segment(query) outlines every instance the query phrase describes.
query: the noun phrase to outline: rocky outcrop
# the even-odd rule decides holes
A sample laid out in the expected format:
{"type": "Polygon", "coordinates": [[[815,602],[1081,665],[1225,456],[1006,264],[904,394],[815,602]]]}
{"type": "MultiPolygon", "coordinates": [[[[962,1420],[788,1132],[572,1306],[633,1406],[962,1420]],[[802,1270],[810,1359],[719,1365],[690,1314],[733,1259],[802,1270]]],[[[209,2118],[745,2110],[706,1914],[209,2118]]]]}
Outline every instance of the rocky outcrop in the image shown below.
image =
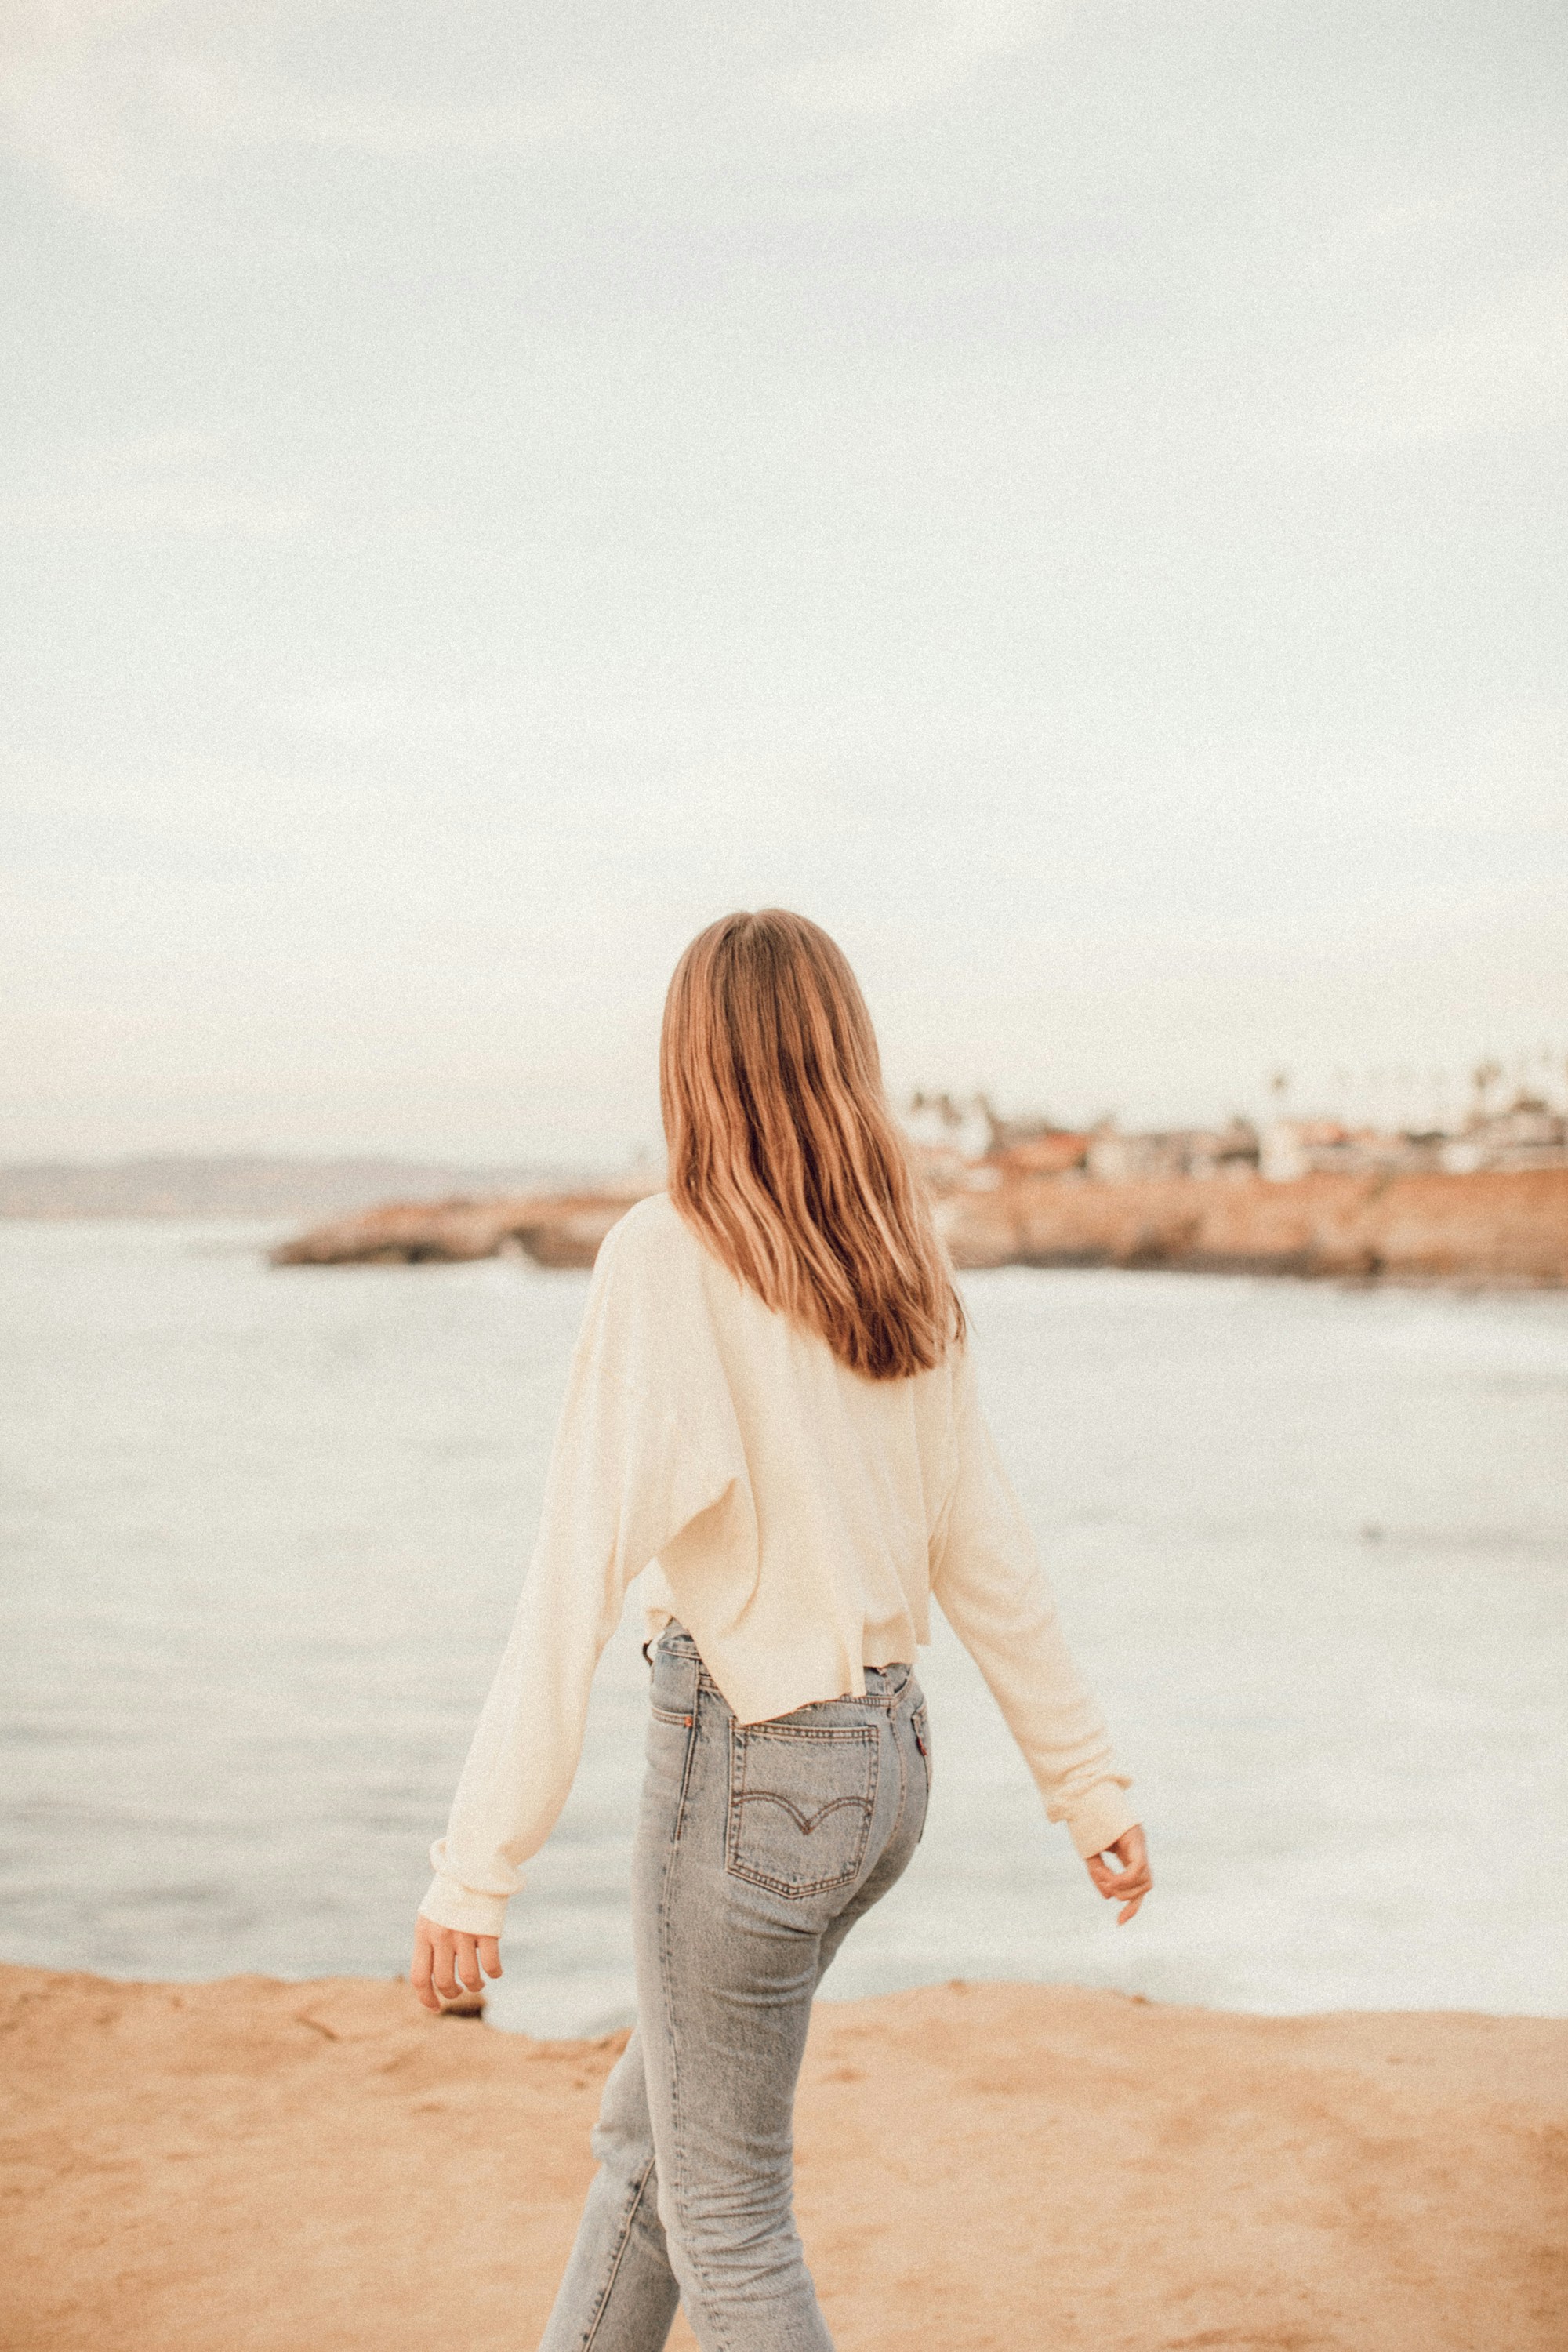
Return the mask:
{"type": "Polygon", "coordinates": [[[281,1266],[468,1261],[518,1250],[552,1267],[591,1267],[605,1233],[647,1189],[626,1187],[606,1192],[479,1199],[458,1197],[430,1202],[394,1202],[321,1225],[271,1251],[271,1263],[281,1266]]]}
{"type": "MultiPolygon", "coordinates": [[[[1080,1176],[1007,1172],[990,1189],[951,1191],[936,1203],[939,1224],[959,1267],[1121,1265],[1333,1276],[1461,1277],[1477,1280],[1568,1284],[1568,1168],[1468,1174],[1318,1174],[1282,1183],[1257,1178],[1164,1178],[1117,1183],[1080,1176]]],[[[600,1192],[390,1204],[320,1226],[271,1253],[277,1265],[465,1261],[519,1250],[549,1267],[591,1267],[604,1236],[637,1198],[654,1187],[629,1183],[600,1192]]]]}
{"type": "Polygon", "coordinates": [[[937,1214],[957,1265],[969,1268],[1013,1265],[1156,1266],[1319,1276],[1458,1276],[1493,1281],[1568,1282],[1568,1169],[1468,1174],[1313,1175],[1296,1181],[1174,1178],[1120,1183],[1069,1178],[1005,1181],[989,1190],[955,1192],[939,1203],[937,1214]]]}

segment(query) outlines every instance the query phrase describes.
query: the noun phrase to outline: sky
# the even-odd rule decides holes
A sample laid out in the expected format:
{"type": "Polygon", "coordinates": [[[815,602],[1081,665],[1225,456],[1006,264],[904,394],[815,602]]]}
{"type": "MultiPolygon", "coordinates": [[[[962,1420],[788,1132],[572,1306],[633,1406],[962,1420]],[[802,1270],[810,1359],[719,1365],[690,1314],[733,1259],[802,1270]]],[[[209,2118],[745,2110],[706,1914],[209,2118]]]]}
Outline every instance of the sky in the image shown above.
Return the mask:
{"type": "Polygon", "coordinates": [[[1550,5],[1187,0],[670,5],[11,0],[0,22],[0,453],[1,1158],[266,1150],[613,1161],[657,1140],[656,1036],[668,971],[693,931],[734,906],[791,905],[828,926],[856,963],[878,1022],[889,1087],[973,1087],[1064,1121],[1203,1119],[1273,1102],[1421,1117],[1458,1108],[1479,1056],[1562,1082],[1568,1030],[1568,10],[1550,5]]]}

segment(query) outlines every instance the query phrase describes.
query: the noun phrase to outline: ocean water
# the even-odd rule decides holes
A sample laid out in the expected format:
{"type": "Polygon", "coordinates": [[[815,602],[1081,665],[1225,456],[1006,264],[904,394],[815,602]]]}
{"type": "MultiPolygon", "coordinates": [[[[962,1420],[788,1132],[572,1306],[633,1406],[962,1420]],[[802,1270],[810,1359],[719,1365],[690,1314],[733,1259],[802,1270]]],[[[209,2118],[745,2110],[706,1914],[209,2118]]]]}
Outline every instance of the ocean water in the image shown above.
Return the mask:
{"type": "MultiPolygon", "coordinates": [[[[921,1663],[933,1718],[936,1794],[931,1827],[905,1883],[852,1937],[826,1988],[840,1999],[952,1976],[1075,1980],[1173,2000],[1266,2011],[1390,2006],[1568,2012],[1568,1296],[1337,1287],[1152,1273],[1002,1271],[966,1281],[989,1415],[1054,1576],[1064,1620],[1135,1776],[1159,1883],[1138,1921],[1120,1930],[1038,1801],[973,1664],[943,1628],[921,1663]]],[[[461,1267],[268,1270],[261,1229],[183,1223],[0,1224],[0,1957],[147,1978],[397,1971],[469,1731],[510,1620],[586,1278],[504,1260],[461,1267]]],[[[601,1666],[583,1765],[565,1815],[516,1905],[492,2019],[550,2034],[604,2030],[632,2012],[626,1883],[647,1676],[629,1620],[601,1666]]]]}

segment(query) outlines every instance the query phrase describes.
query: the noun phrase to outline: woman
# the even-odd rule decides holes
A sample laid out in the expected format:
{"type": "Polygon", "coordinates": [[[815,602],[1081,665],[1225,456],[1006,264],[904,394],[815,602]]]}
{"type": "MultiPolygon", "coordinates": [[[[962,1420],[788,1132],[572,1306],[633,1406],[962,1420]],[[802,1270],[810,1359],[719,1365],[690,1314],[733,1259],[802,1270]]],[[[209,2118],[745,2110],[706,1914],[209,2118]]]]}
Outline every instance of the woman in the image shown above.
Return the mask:
{"type": "Polygon", "coordinates": [[[714,923],[685,950],[666,1001],[660,1070],[669,1190],[632,1208],[600,1250],[547,1481],[540,1534],[511,1637],[475,1736],[417,1927],[412,1980],[427,2008],[497,1975],[504,1908],[563,1805],[579,1754],[591,1677],[634,1578],[643,1574],[652,1657],[652,1709],[633,1874],[638,2026],[607,2084],[593,2145],[599,2161],[543,2352],[657,2352],[682,2300],[703,2352],[816,2352],[831,2345],[792,2220],[792,2107],[814,1991],[850,1927],[900,1878],[922,1832],[930,1790],[931,1737],[912,1664],[934,1596],[981,1666],[1047,1801],[1126,1921],[1152,1885],[1143,1843],[1095,1706],[1074,1673],[1023,1517],[996,1461],[977,1404],[961,1303],[885,1101],[871,1021],[846,959],[819,927],[770,909],[714,923]]]}

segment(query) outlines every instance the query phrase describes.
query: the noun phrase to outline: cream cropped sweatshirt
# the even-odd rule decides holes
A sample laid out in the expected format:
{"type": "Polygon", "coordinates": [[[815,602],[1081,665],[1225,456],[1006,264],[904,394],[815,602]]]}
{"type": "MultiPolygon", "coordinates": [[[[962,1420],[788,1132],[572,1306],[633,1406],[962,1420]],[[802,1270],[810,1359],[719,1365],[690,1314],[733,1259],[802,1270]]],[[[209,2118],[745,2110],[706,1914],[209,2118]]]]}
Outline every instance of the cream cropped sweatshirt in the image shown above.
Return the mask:
{"type": "Polygon", "coordinates": [[[433,1922],[476,1935],[498,1935],[523,1864],[543,1844],[565,1801],[579,1759],[592,1674],[640,1574],[649,1633],[678,1618],[740,1722],[752,1723],[864,1689],[863,1667],[910,1661],[927,1640],[932,1595],[979,1665],[1056,1821],[1065,1822],[1081,1855],[1097,1853],[1135,1822],[1100,1716],[1071,1662],[1027,1528],[982,1420],[968,1348],[914,1378],[876,1382],[846,1368],[822,1339],[773,1310],[710,1254],[663,1193],[638,1202],[610,1233],[598,1255],[549,1469],[538,1536],[512,1630],[463,1769],[447,1833],[431,1850],[437,1875],[421,1908],[433,1922]]]}

